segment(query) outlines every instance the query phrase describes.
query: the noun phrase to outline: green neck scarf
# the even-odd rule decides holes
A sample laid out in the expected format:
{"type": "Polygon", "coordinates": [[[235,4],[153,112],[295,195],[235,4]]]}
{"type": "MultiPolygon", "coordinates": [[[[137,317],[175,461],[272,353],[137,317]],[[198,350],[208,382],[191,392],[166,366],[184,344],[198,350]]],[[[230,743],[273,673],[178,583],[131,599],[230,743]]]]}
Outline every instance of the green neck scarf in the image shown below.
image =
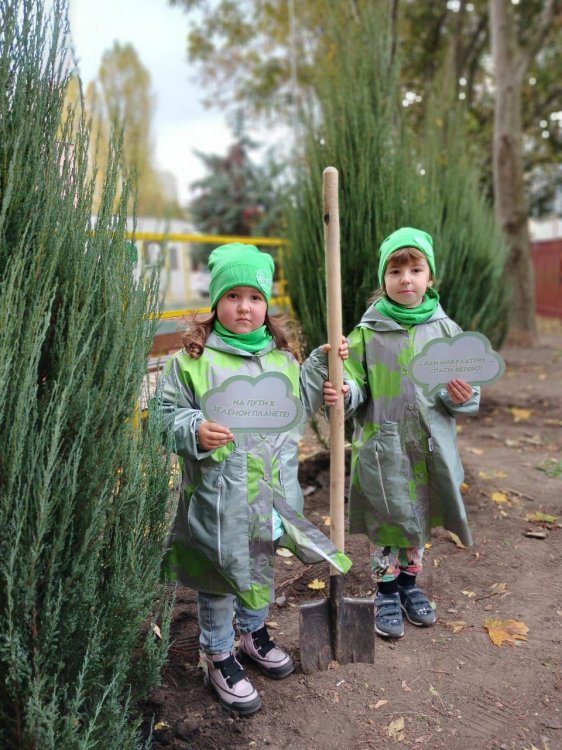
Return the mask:
{"type": "Polygon", "coordinates": [[[429,286],[421,304],[414,308],[408,308],[394,302],[385,296],[378,300],[375,304],[375,308],[381,313],[403,325],[415,325],[424,322],[432,316],[436,309],[439,303],[439,296],[438,292],[429,286]]]}
{"type": "Polygon", "coordinates": [[[272,341],[272,337],[265,325],[251,332],[240,334],[234,333],[226,329],[217,319],[214,324],[213,328],[217,335],[226,343],[234,347],[250,353],[255,353],[262,350],[272,341]]]}

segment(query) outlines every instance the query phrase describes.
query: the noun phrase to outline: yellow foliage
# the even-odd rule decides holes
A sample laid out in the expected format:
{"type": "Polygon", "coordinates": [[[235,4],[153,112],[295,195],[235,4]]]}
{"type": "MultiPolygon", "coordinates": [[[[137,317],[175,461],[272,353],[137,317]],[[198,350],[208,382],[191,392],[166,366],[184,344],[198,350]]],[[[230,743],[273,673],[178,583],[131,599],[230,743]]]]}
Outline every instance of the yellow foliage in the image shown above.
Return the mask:
{"type": "Polygon", "coordinates": [[[515,422],[523,421],[527,421],[532,415],[533,411],[529,409],[514,407],[512,407],[508,410],[510,411],[515,422]]]}
{"type": "Polygon", "coordinates": [[[315,590],[320,590],[325,588],[326,586],[325,582],[318,579],[315,579],[308,584],[308,588],[315,590]]]}
{"type": "Polygon", "coordinates": [[[484,623],[484,627],[488,632],[490,638],[494,644],[500,647],[506,642],[513,647],[515,640],[527,641],[526,635],[530,629],[522,622],[513,620],[500,620],[493,618],[488,618],[484,623]]]}

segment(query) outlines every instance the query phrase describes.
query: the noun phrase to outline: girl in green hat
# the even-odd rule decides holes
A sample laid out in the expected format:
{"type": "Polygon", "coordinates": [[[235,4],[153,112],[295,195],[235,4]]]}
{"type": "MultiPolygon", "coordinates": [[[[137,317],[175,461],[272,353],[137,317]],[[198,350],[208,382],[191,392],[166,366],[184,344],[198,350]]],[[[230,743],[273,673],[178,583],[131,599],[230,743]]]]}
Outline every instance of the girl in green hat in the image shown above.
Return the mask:
{"type": "MultiPolygon", "coordinates": [[[[451,338],[462,331],[445,313],[439,303],[439,295],[433,288],[435,263],[431,236],[418,228],[404,227],[391,234],[381,245],[378,275],[380,287],[358,325],[349,336],[349,359],[345,362],[347,415],[353,415],[352,468],[349,508],[350,533],[366,533],[373,545],[372,568],[377,588],[375,630],[382,637],[398,638],[404,635],[403,612],[413,625],[430,627],[435,621],[435,614],[426,596],[417,584],[417,577],[422,571],[422,556],[432,528],[441,525],[457,534],[465,545],[473,544],[460,490],[463,479],[463,471],[456,444],[455,414],[476,414],[479,404],[479,389],[462,380],[452,380],[440,391],[428,397],[408,376],[408,363],[433,338],[451,338]]],[[[335,393],[330,383],[326,383],[325,390],[331,399],[335,393]]]]}
{"type": "MultiPolygon", "coordinates": [[[[297,448],[308,417],[323,404],[323,380],[314,361],[307,361],[301,368],[292,350],[286,330],[267,313],[272,290],[274,264],[270,255],[251,245],[233,243],[216,248],[209,258],[211,315],[204,323],[194,319],[184,338],[184,348],[169,360],[160,383],[161,402],[166,427],[170,429],[182,469],[181,494],[166,557],[166,570],[173,581],[197,589],[201,647],[205,655],[207,681],[224,706],[246,716],[260,709],[261,700],[239,660],[249,660],[269,677],[280,680],[295,669],[291,657],[271,640],[265,623],[270,602],[274,600],[274,552],[277,545],[285,546],[308,563],[327,561],[344,573],[352,564],[323,533],[302,516],[303,497],[297,476],[297,448]],[[266,381],[271,389],[280,378],[286,385],[281,408],[273,406],[274,417],[294,411],[295,416],[275,431],[256,428],[250,417],[268,410],[273,393],[265,393],[266,398],[249,400],[242,392],[266,381]],[[215,400],[217,419],[206,418],[202,410],[219,395],[226,381],[235,397],[229,410],[215,400]],[[240,421],[236,434],[220,420],[226,411],[240,421]],[[234,655],[234,611],[240,635],[239,651],[234,655]]],[[[340,356],[347,357],[347,343],[340,348],[340,356]]]]}

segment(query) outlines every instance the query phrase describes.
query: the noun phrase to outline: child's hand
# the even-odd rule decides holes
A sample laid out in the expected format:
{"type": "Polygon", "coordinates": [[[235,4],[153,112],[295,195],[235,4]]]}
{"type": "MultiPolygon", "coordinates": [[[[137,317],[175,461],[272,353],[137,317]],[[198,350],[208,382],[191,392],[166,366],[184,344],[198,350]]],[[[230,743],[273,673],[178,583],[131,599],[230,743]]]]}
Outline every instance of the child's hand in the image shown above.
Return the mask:
{"type": "MultiPolygon", "coordinates": [[[[339,347],[338,351],[341,359],[344,360],[349,357],[349,350],[348,343],[346,338],[342,336],[342,342],[339,347]]],[[[320,348],[326,353],[330,352],[331,347],[329,344],[325,344],[320,348]]]]}
{"type": "Polygon", "coordinates": [[[199,427],[198,438],[199,444],[206,452],[223,446],[234,440],[234,436],[228,428],[219,424],[207,421],[203,421],[199,427]]]}
{"type": "Polygon", "coordinates": [[[471,385],[463,380],[456,379],[450,381],[447,385],[448,394],[453,402],[457,404],[462,404],[471,398],[473,394],[473,389],[471,385]]]}
{"type": "MultiPolygon", "coordinates": [[[[337,403],[338,397],[338,392],[333,386],[331,382],[325,380],[323,389],[324,395],[324,401],[326,406],[333,406],[337,403]]],[[[349,384],[344,384],[342,388],[342,392],[345,400],[345,398],[349,392],[349,384]]]]}

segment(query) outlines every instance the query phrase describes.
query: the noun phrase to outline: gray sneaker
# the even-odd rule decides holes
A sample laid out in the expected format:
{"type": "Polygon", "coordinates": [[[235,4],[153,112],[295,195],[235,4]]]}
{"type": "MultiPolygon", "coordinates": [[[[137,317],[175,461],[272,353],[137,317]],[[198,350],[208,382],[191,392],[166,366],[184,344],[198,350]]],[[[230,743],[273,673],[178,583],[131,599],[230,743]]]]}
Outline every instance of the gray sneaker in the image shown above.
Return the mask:
{"type": "Polygon", "coordinates": [[[399,586],[399,595],[402,609],[406,616],[409,622],[417,626],[426,627],[432,626],[436,620],[436,615],[426,596],[419,587],[415,586],[405,587],[399,586]]]}
{"type": "Polygon", "coordinates": [[[385,594],[377,593],[374,601],[375,605],[375,630],[378,635],[388,638],[401,638],[404,634],[404,627],[399,594],[385,594]]]}

